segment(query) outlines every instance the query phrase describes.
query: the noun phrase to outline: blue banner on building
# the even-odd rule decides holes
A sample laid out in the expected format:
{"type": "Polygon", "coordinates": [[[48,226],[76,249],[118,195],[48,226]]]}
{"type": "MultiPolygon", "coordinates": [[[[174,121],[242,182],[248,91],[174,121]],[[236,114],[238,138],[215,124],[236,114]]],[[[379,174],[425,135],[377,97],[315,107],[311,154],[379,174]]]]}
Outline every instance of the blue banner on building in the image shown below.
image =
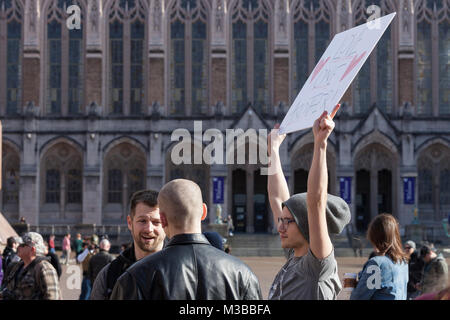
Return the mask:
{"type": "Polygon", "coordinates": [[[340,197],[346,201],[349,205],[351,202],[351,177],[341,177],[340,180],[340,197]]]}
{"type": "Polygon", "coordinates": [[[415,202],[415,178],[413,177],[409,177],[407,178],[403,178],[404,186],[404,204],[414,204],[415,202]]]}
{"type": "Polygon", "coordinates": [[[213,180],[213,203],[216,204],[220,204],[224,203],[224,177],[214,177],[213,180]]]}

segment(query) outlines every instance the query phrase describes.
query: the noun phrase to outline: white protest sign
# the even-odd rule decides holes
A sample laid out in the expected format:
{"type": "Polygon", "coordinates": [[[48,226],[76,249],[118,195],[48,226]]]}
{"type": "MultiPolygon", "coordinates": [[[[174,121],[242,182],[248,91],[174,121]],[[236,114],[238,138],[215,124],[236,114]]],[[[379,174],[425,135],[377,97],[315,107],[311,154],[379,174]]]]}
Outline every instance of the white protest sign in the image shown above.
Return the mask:
{"type": "Polygon", "coordinates": [[[339,102],[342,97],[388,27],[392,21],[396,14],[395,12],[335,35],[333,39],[307,80],[289,110],[280,126],[279,134],[289,133],[311,127],[316,119],[326,110],[329,114],[339,102]]]}

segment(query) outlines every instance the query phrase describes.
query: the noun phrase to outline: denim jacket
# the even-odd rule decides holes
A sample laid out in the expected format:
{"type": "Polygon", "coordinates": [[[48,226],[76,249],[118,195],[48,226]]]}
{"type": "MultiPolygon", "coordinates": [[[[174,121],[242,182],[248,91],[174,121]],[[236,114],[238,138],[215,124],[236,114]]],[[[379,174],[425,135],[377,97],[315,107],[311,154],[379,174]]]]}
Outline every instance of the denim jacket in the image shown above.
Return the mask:
{"type": "Polygon", "coordinates": [[[359,281],[356,287],[353,291],[350,298],[352,300],[407,300],[408,267],[408,264],[404,262],[398,263],[394,263],[388,256],[375,256],[367,261],[358,276],[359,281]]]}

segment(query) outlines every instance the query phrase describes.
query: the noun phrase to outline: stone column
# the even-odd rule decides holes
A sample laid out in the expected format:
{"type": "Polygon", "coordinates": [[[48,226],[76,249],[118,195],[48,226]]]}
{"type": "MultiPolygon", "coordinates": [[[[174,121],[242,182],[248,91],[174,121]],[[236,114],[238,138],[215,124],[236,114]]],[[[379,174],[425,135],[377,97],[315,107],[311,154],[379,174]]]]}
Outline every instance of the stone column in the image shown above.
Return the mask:
{"type": "Polygon", "coordinates": [[[231,208],[228,212],[228,196],[227,194],[229,189],[228,186],[229,181],[228,176],[228,171],[226,165],[214,164],[210,166],[210,188],[209,203],[211,204],[211,208],[208,211],[210,216],[209,221],[210,223],[214,223],[216,218],[216,211],[217,205],[213,203],[213,191],[214,193],[213,181],[214,177],[223,177],[224,179],[223,191],[224,195],[224,202],[220,204],[222,208],[221,218],[223,220],[227,218],[228,214],[232,215],[231,208]]]}
{"type": "Polygon", "coordinates": [[[246,232],[249,233],[254,233],[254,172],[252,166],[248,166],[251,168],[247,168],[246,175],[246,185],[247,203],[246,208],[247,206],[246,219],[246,232]]]}
{"type": "Polygon", "coordinates": [[[39,225],[39,179],[39,156],[37,147],[36,120],[35,118],[39,110],[32,103],[27,106],[26,115],[24,122],[23,145],[23,151],[20,169],[19,211],[20,215],[25,217],[26,221],[31,225],[39,225]]]}
{"type": "Polygon", "coordinates": [[[166,107],[164,111],[160,110],[162,114],[167,114],[167,103],[165,100],[165,76],[164,78],[165,70],[165,50],[164,41],[166,32],[165,13],[164,6],[168,2],[163,0],[152,0],[150,9],[149,38],[148,46],[149,54],[147,58],[149,59],[148,90],[148,103],[152,105],[155,103],[166,107]]]}
{"type": "Polygon", "coordinates": [[[102,225],[103,192],[102,167],[102,156],[100,148],[99,121],[98,123],[100,110],[96,104],[91,104],[88,111],[89,116],[88,120],[88,131],[86,135],[86,151],[84,159],[83,178],[83,207],[82,224],[91,224],[102,225]]]}
{"type": "Polygon", "coordinates": [[[399,37],[398,71],[399,87],[399,100],[398,102],[399,106],[403,106],[406,102],[413,103],[414,99],[414,60],[415,56],[414,47],[414,5],[413,0],[399,0],[399,37]]]}
{"type": "Polygon", "coordinates": [[[149,133],[149,139],[150,143],[149,153],[147,156],[147,188],[152,189],[156,191],[160,190],[164,184],[164,164],[165,155],[162,149],[162,142],[163,138],[162,134],[158,133],[149,133]]]}

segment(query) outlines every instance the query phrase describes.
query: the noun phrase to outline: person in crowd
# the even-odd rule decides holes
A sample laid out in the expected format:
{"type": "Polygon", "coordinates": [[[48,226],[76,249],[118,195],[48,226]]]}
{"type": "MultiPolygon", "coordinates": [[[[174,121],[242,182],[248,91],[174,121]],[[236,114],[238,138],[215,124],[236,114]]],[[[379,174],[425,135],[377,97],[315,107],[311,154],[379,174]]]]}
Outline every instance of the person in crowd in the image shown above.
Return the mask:
{"type": "Polygon", "coordinates": [[[206,231],[202,233],[207,239],[211,245],[220,250],[223,250],[223,239],[221,235],[217,232],[213,231],[206,231]]]}
{"type": "Polygon", "coordinates": [[[48,243],[49,247],[49,251],[52,253],[56,253],[55,246],[55,235],[51,234],[53,235],[50,235],[48,243]]]}
{"type": "Polygon", "coordinates": [[[47,241],[44,241],[45,251],[44,253],[46,257],[50,258],[50,262],[55,269],[57,273],[58,277],[58,279],[60,279],[62,272],[62,270],[60,262],[58,256],[54,253],[53,253],[49,250],[49,246],[47,241]]]}
{"type": "Polygon", "coordinates": [[[425,294],[439,291],[444,289],[448,284],[448,266],[445,259],[441,253],[438,254],[436,248],[431,244],[426,244],[421,247],[420,252],[420,256],[424,263],[423,273],[421,281],[417,286],[421,294],[425,294]]]}
{"type": "Polygon", "coordinates": [[[3,261],[2,267],[5,274],[8,267],[11,263],[14,263],[20,261],[20,257],[17,254],[17,249],[20,244],[22,241],[22,239],[18,237],[16,238],[12,236],[7,239],[7,243],[5,248],[2,253],[3,261]]]}
{"type": "Polygon", "coordinates": [[[63,264],[68,265],[70,261],[71,251],[71,242],[70,237],[71,239],[71,234],[69,233],[67,233],[63,239],[62,248],[62,254],[63,264]]]}
{"type": "Polygon", "coordinates": [[[282,169],[279,151],[281,145],[286,135],[279,135],[278,123],[268,136],[269,166],[276,173],[268,176],[268,194],[274,220],[277,225],[282,247],[285,251],[288,260],[276,276],[270,289],[268,298],[272,300],[315,300],[336,299],[342,287],[338,274],[338,267],[329,233],[341,233],[350,220],[351,216],[349,207],[345,201],[339,197],[327,194],[328,181],[326,160],[327,140],[334,127],[333,119],[339,108],[338,104],[330,115],[325,112],[313,123],[314,147],[313,158],[308,178],[307,192],[290,196],[288,186],[282,169]]]}
{"type": "Polygon", "coordinates": [[[104,300],[109,299],[115,284],[117,280],[125,271],[129,267],[137,261],[149,255],[162,250],[164,244],[165,234],[161,222],[157,200],[158,192],[151,190],[141,190],[134,193],[130,199],[130,210],[127,219],[127,224],[133,239],[132,245],[124,250],[116,259],[107,265],[100,271],[95,280],[91,294],[90,300],[104,300]]]}
{"type": "Polygon", "coordinates": [[[358,276],[358,282],[356,288],[351,292],[350,300],[407,300],[408,268],[408,257],[402,246],[399,229],[399,225],[396,219],[391,214],[383,213],[375,217],[370,224],[367,233],[367,238],[374,247],[375,255],[366,262],[358,276]]]}
{"type": "Polygon", "coordinates": [[[62,299],[57,272],[45,255],[45,248],[43,238],[39,233],[34,232],[30,232],[25,234],[22,238],[23,243],[19,244],[18,251],[21,261],[14,265],[6,278],[4,286],[0,294],[0,299],[9,300],[58,300],[62,299]]]}
{"type": "Polygon", "coordinates": [[[228,235],[232,237],[233,236],[234,228],[233,220],[231,216],[232,215],[228,215],[227,220],[227,225],[228,235]]]}
{"type": "MultiPolygon", "coordinates": [[[[109,263],[114,260],[114,256],[109,253],[111,246],[110,241],[106,239],[102,239],[99,244],[99,252],[93,256],[91,258],[89,262],[88,271],[88,275],[90,279],[92,286],[96,278],[100,271],[109,263]]],[[[92,296],[92,290],[91,293],[92,296]]]]}
{"type": "Polygon", "coordinates": [[[159,191],[158,202],[162,226],[167,236],[170,240],[164,249],[148,256],[138,261],[125,271],[117,281],[111,295],[111,299],[165,300],[238,300],[261,299],[261,289],[257,278],[247,265],[238,259],[212,246],[201,232],[201,222],[207,216],[207,208],[202,199],[202,193],[200,187],[192,181],[183,179],[177,179],[169,182],[159,191]]]}
{"type": "MultiPolygon", "coordinates": [[[[76,238],[74,242],[75,254],[75,258],[80,254],[83,252],[83,241],[82,237],[80,233],[77,233],[76,236],[76,238]]],[[[76,260],[78,264],[78,260],[76,258],[76,260]]]]}
{"type": "Polygon", "coordinates": [[[416,251],[416,246],[415,241],[409,240],[405,242],[404,247],[405,252],[408,257],[409,261],[408,266],[409,273],[409,277],[407,291],[407,299],[410,300],[415,298],[419,293],[417,286],[420,282],[422,278],[424,264],[422,259],[420,259],[419,252],[416,251]]]}
{"type": "Polygon", "coordinates": [[[84,251],[76,258],[78,263],[81,263],[82,271],[82,277],[81,292],[78,300],[89,300],[91,295],[92,285],[88,272],[90,259],[96,254],[96,250],[95,246],[91,242],[91,238],[85,238],[83,245],[84,251]]]}

